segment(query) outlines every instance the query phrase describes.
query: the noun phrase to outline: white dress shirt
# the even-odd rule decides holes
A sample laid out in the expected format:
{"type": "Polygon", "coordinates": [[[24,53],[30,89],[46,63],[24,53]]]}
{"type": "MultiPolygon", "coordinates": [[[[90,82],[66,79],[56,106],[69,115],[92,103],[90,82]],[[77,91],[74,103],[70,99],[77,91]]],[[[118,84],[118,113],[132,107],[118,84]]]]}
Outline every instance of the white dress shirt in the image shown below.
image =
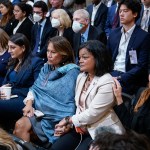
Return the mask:
{"type": "Polygon", "coordinates": [[[125,33],[123,28],[123,26],[121,30],[122,34],[118,50],[118,54],[115,61],[114,66],[114,70],[120,71],[122,72],[126,72],[125,67],[125,65],[126,53],[129,41],[133,32],[135,28],[135,25],[134,25],[125,33]]]}
{"type": "Polygon", "coordinates": [[[96,5],[93,5],[93,9],[91,19],[91,25],[94,26],[95,14],[96,16],[97,11],[101,4],[101,1],[99,4],[95,6],[96,5]]]}

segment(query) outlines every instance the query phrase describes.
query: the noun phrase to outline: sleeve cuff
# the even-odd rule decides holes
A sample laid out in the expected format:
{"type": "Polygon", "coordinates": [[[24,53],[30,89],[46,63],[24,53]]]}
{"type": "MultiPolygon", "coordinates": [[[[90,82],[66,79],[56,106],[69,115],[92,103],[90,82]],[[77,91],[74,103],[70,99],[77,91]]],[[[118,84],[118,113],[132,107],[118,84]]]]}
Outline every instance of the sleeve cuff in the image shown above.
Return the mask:
{"type": "Polygon", "coordinates": [[[73,115],[72,118],[72,123],[73,123],[75,127],[80,127],[81,125],[76,115],[73,115]]]}
{"type": "Polygon", "coordinates": [[[26,98],[23,100],[24,104],[26,105],[26,104],[28,100],[32,100],[33,102],[31,103],[34,103],[34,97],[32,91],[29,91],[26,98]]]}

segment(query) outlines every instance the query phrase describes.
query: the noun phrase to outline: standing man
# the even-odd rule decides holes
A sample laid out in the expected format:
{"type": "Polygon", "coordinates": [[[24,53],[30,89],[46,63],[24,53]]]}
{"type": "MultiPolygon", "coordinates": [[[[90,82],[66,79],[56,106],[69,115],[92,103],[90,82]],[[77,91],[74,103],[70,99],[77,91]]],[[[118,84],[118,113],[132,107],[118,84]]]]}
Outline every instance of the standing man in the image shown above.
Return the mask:
{"type": "Polygon", "coordinates": [[[101,0],[92,0],[92,3],[94,4],[92,4],[87,7],[87,11],[89,12],[91,20],[91,25],[96,27],[98,30],[100,29],[104,31],[105,24],[106,22],[108,9],[106,5],[101,2],[101,0]]]}
{"type": "Polygon", "coordinates": [[[73,23],[72,27],[74,32],[75,32],[73,42],[73,47],[75,54],[76,59],[76,63],[78,63],[78,51],[80,44],[89,40],[98,40],[104,43],[105,45],[107,40],[106,37],[105,32],[103,32],[100,28],[99,31],[94,26],[90,25],[90,17],[88,12],[84,9],[78,9],[80,10],[76,10],[73,15],[73,23]]]}
{"type": "Polygon", "coordinates": [[[134,94],[140,87],[145,86],[146,86],[147,82],[148,74],[148,56],[150,48],[150,37],[149,33],[148,33],[141,29],[136,25],[135,24],[136,21],[139,17],[141,9],[141,5],[140,5],[139,1],[133,0],[122,0],[120,3],[119,7],[119,11],[120,21],[122,25],[122,27],[115,29],[110,35],[108,41],[108,47],[112,55],[112,57],[114,64],[114,69],[112,73],[111,74],[119,80],[123,88],[123,92],[131,94],[134,94]]]}
{"type": "Polygon", "coordinates": [[[38,1],[34,3],[33,10],[33,18],[36,23],[34,25],[32,29],[31,40],[32,47],[33,51],[33,54],[42,58],[46,61],[47,59],[47,54],[46,56],[47,48],[47,43],[48,39],[54,36],[55,29],[51,27],[50,19],[48,18],[46,18],[46,13],[47,15],[48,8],[45,2],[41,1],[38,1]]]}

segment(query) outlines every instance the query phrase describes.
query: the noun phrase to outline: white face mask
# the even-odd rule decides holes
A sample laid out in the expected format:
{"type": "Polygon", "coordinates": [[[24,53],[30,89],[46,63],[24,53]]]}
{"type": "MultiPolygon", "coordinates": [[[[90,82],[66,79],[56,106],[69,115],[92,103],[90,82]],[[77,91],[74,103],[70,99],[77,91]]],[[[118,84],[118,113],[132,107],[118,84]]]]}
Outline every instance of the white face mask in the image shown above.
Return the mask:
{"type": "Polygon", "coordinates": [[[39,22],[42,18],[43,17],[39,15],[35,13],[34,12],[33,17],[34,22],[39,22]]]}
{"type": "Polygon", "coordinates": [[[60,22],[59,19],[52,18],[51,23],[52,27],[57,28],[60,26],[60,22]]]}
{"type": "Polygon", "coordinates": [[[73,23],[72,28],[75,33],[77,33],[81,31],[81,29],[85,26],[77,21],[73,21],[73,23]]]}

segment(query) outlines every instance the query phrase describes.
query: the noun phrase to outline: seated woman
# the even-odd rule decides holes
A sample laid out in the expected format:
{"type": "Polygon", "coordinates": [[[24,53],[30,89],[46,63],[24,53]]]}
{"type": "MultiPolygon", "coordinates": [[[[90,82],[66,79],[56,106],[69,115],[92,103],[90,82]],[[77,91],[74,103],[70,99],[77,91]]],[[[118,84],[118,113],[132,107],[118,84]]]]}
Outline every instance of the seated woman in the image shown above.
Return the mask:
{"type": "MultiPolygon", "coordinates": [[[[38,76],[40,70],[44,63],[42,59],[34,57],[32,57],[29,42],[26,37],[22,34],[21,33],[17,33],[10,38],[8,44],[9,50],[7,51],[11,54],[11,59],[8,64],[8,69],[7,73],[3,82],[3,86],[7,86],[9,84],[12,88],[12,95],[17,95],[18,97],[17,98],[13,98],[9,100],[0,100],[0,122],[5,123],[9,120],[18,119],[22,116],[22,110],[24,106],[23,100],[26,96],[29,90],[29,87],[31,87],[38,76]]],[[[0,95],[2,99],[5,99],[5,94],[4,96],[2,92],[1,95],[0,95]]]]}
{"type": "Polygon", "coordinates": [[[135,130],[135,131],[140,133],[145,134],[149,137],[150,137],[150,87],[144,88],[145,87],[140,88],[135,97],[135,100],[134,98],[132,103],[131,101],[131,105],[130,108],[127,108],[122,98],[122,89],[120,83],[115,79],[114,78],[115,84],[113,87],[114,93],[116,97],[117,103],[116,107],[115,105],[115,110],[118,116],[125,127],[135,130]]]}
{"type": "Polygon", "coordinates": [[[17,33],[21,33],[25,35],[28,39],[30,42],[31,38],[31,32],[33,24],[33,23],[29,18],[29,17],[32,13],[32,7],[30,5],[26,4],[23,2],[19,3],[14,6],[14,14],[16,21],[16,25],[15,25],[13,30],[13,34],[17,33]]]}
{"type": "Polygon", "coordinates": [[[25,106],[23,110],[23,117],[17,122],[15,127],[14,134],[19,137],[26,141],[31,141],[30,137],[31,129],[33,129],[34,134],[36,134],[42,143],[48,143],[46,142],[54,143],[58,137],[54,137],[54,130],[55,126],[60,120],[66,116],[74,115],[75,111],[75,103],[74,99],[75,93],[75,87],[76,79],[79,73],[79,67],[74,64],[74,58],[72,49],[70,44],[63,36],[57,36],[50,39],[48,43],[47,53],[47,57],[48,61],[44,66],[41,71],[38,78],[34,84],[31,88],[25,100],[25,106]],[[43,114],[39,116],[35,110],[39,110],[43,114]],[[33,102],[34,106],[32,107],[33,102]],[[36,116],[35,118],[34,113],[36,116]]]}
{"type": "Polygon", "coordinates": [[[76,86],[76,97],[75,95],[76,107],[77,107],[75,115],[66,117],[55,126],[55,135],[58,136],[66,134],[57,141],[52,146],[51,150],[65,150],[72,150],[76,149],[79,150],[87,150],[89,143],[95,136],[95,131],[97,127],[107,126],[113,128],[115,132],[120,134],[124,133],[124,129],[121,123],[113,109],[115,102],[112,86],[114,84],[112,76],[108,73],[112,70],[112,62],[109,53],[104,45],[100,42],[96,40],[92,40],[94,41],[90,41],[83,43],[79,49],[79,59],[80,69],[82,73],[78,75],[76,86]],[[75,129],[72,130],[68,133],[64,134],[69,131],[69,126],[75,125],[75,129]],[[82,137],[79,135],[82,134],[82,137]],[[82,138],[82,141],[79,140],[82,138]]]}
{"type": "Polygon", "coordinates": [[[2,17],[1,15],[0,22],[0,28],[4,29],[5,31],[9,36],[12,35],[13,28],[15,21],[13,13],[13,6],[11,2],[7,0],[1,0],[0,3],[0,10],[2,17]]]}
{"type": "Polygon", "coordinates": [[[73,35],[74,33],[71,27],[72,23],[72,22],[69,16],[65,10],[63,9],[54,9],[56,10],[52,11],[51,16],[51,21],[52,27],[56,28],[57,29],[55,34],[59,36],[64,36],[70,43],[72,47],[73,45],[73,35]]]}
{"type": "Polygon", "coordinates": [[[0,39],[0,86],[1,86],[7,71],[7,68],[6,68],[8,61],[10,57],[10,54],[8,52],[8,43],[9,37],[5,31],[0,28],[0,36],[1,34],[0,39]]]}

